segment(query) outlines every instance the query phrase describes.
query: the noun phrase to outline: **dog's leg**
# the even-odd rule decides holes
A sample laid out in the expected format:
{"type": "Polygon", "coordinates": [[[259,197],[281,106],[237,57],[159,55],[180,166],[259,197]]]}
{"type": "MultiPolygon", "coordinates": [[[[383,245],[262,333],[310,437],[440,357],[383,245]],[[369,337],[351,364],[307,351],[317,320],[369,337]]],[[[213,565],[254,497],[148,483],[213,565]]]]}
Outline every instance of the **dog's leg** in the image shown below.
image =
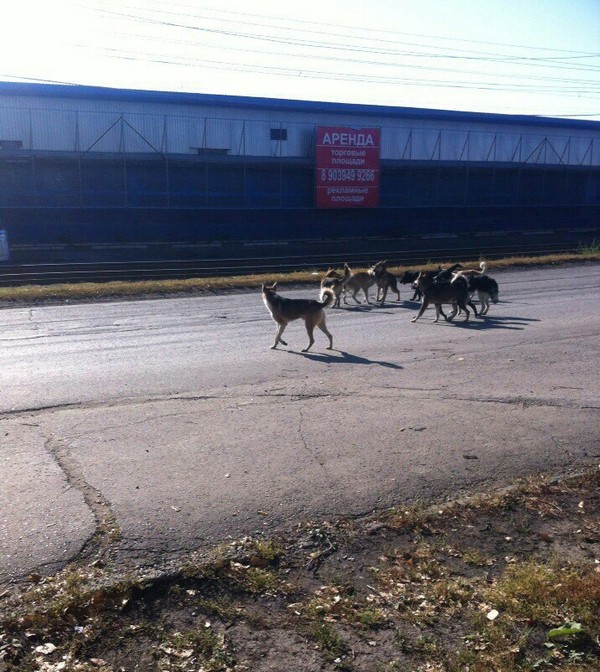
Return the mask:
{"type": "MultiPolygon", "coordinates": [[[[478,313],[475,304],[469,299],[467,303],[472,309],[474,313],[474,316],[477,317],[478,315],[478,313]]],[[[468,316],[467,314],[467,318],[468,320],[468,316]]],[[[466,308],[465,309],[466,311],[466,308]]]]}
{"type": "Polygon", "coordinates": [[[361,303],[361,301],[356,298],[356,294],[357,294],[359,290],[358,289],[353,292],[352,297],[358,305],[359,304],[361,303]]]}
{"type": "MultiPolygon", "coordinates": [[[[436,322],[437,323],[439,319],[441,309],[439,304],[435,304],[435,308],[436,316],[434,320],[434,322],[436,322]]],[[[445,319],[447,319],[446,317],[445,319]]]]}
{"type": "Polygon", "coordinates": [[[365,297],[366,303],[370,305],[369,295],[368,292],[368,288],[364,288],[363,291],[365,297]]]}
{"type": "Polygon", "coordinates": [[[323,314],[323,318],[321,322],[317,325],[322,332],[328,337],[329,341],[329,345],[327,349],[331,350],[333,346],[333,338],[331,334],[328,330],[326,326],[325,316],[323,314]]]}
{"type": "Polygon", "coordinates": [[[396,277],[390,274],[388,278],[389,282],[387,283],[387,287],[391,289],[397,296],[397,301],[400,302],[400,291],[398,285],[398,281],[396,277]]]}
{"type": "Polygon", "coordinates": [[[309,338],[309,342],[306,348],[301,351],[303,352],[308,352],[314,343],[314,329],[316,325],[316,321],[314,317],[308,316],[305,319],[305,324],[306,328],[309,338]]]}
{"type": "Polygon", "coordinates": [[[429,302],[424,296],[423,301],[421,307],[418,313],[411,321],[412,322],[416,322],[422,315],[429,304],[429,302]]]}
{"type": "Polygon", "coordinates": [[[478,292],[478,296],[481,307],[480,312],[480,316],[486,315],[489,308],[489,297],[480,292],[478,292]]]}
{"type": "Polygon", "coordinates": [[[279,327],[274,344],[271,347],[271,349],[276,349],[278,343],[281,342],[283,346],[287,346],[287,342],[284,341],[281,337],[281,336],[287,325],[287,324],[284,323],[279,325],[279,327]]]}
{"type": "MultiPolygon", "coordinates": [[[[458,302],[461,308],[465,313],[465,322],[469,322],[469,310],[468,310],[466,301],[462,300],[458,302]]],[[[472,306],[472,302],[469,302],[471,306],[472,306]]]]}
{"type": "Polygon", "coordinates": [[[451,321],[456,315],[458,311],[458,307],[457,303],[453,303],[453,309],[451,313],[446,318],[447,321],[451,321]]]}

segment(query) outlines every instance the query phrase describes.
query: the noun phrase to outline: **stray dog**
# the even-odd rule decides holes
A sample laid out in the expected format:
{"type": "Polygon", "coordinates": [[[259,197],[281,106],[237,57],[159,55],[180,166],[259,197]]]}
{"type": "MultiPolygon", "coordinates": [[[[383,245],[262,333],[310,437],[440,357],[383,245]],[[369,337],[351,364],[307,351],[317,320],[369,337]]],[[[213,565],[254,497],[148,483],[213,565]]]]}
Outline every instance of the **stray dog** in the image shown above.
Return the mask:
{"type": "Polygon", "coordinates": [[[456,264],[452,269],[447,269],[453,271],[455,276],[469,277],[478,276],[485,274],[487,267],[486,261],[482,261],[478,270],[473,268],[469,269],[464,269],[460,264],[456,264]],[[454,272],[455,268],[460,269],[454,272]]]}
{"type": "Polygon", "coordinates": [[[387,260],[378,262],[368,270],[375,275],[377,287],[377,292],[376,301],[383,305],[389,288],[396,293],[398,303],[400,300],[400,292],[397,283],[397,277],[387,270],[387,260]]]}
{"type": "Polygon", "coordinates": [[[475,274],[467,278],[469,291],[471,296],[476,292],[480,303],[480,316],[487,314],[490,306],[490,301],[497,305],[499,298],[499,289],[497,281],[486,274],[475,274]]]}
{"type": "Polygon", "coordinates": [[[284,346],[288,345],[281,337],[288,323],[300,318],[304,319],[309,339],[308,346],[301,352],[307,352],[314,343],[313,333],[316,326],[329,338],[329,345],[327,349],[332,349],[333,341],[332,335],[327,329],[326,325],[324,308],[332,304],[335,298],[333,290],[329,288],[324,288],[321,293],[322,301],[310,299],[293,299],[280,296],[276,292],[277,282],[270,286],[262,284],[262,298],[273,319],[279,326],[276,337],[271,349],[275,349],[280,341],[284,346]]]}
{"type": "Polygon", "coordinates": [[[436,306],[436,315],[435,322],[437,322],[441,313],[447,321],[451,321],[458,312],[459,306],[465,313],[467,322],[469,318],[468,304],[473,310],[476,317],[477,311],[475,306],[470,299],[468,285],[466,279],[457,279],[456,282],[435,282],[431,274],[420,273],[417,280],[417,285],[423,294],[423,301],[420,309],[418,313],[410,322],[416,322],[422,315],[427,307],[432,303],[436,306]],[[444,315],[441,309],[441,304],[452,304],[453,310],[449,316],[444,315]]]}
{"type": "Polygon", "coordinates": [[[411,284],[412,288],[414,291],[411,301],[419,300],[420,301],[422,297],[422,294],[420,290],[416,285],[416,281],[419,275],[419,271],[404,271],[403,275],[400,278],[400,284],[411,284]]]}
{"type": "Polygon", "coordinates": [[[341,308],[340,304],[341,298],[344,288],[343,276],[336,270],[329,268],[325,275],[321,280],[320,284],[321,290],[328,288],[334,292],[335,299],[332,308],[341,308]]]}
{"type": "Polygon", "coordinates": [[[344,303],[347,304],[346,295],[348,291],[352,292],[352,297],[358,305],[361,303],[356,297],[357,292],[362,290],[367,304],[370,304],[368,292],[369,288],[377,282],[374,271],[370,269],[367,271],[360,271],[354,274],[346,262],[344,265],[344,276],[343,280],[344,284],[344,303]]]}
{"type": "Polygon", "coordinates": [[[446,269],[442,269],[441,267],[438,267],[438,271],[434,276],[434,282],[451,281],[458,271],[463,268],[461,264],[458,263],[446,269]]]}

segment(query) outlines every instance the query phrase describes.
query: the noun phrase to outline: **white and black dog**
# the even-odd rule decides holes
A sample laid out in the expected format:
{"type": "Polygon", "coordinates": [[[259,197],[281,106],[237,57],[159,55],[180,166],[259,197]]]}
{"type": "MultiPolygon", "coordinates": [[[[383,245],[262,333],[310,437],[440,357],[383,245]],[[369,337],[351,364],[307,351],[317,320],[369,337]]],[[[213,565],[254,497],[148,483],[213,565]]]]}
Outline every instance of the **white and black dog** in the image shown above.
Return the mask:
{"type": "Polygon", "coordinates": [[[482,274],[480,275],[476,274],[466,278],[468,283],[468,287],[471,297],[476,291],[481,305],[480,311],[480,315],[486,315],[490,306],[490,301],[496,304],[499,299],[499,289],[497,281],[488,275],[482,274]]]}

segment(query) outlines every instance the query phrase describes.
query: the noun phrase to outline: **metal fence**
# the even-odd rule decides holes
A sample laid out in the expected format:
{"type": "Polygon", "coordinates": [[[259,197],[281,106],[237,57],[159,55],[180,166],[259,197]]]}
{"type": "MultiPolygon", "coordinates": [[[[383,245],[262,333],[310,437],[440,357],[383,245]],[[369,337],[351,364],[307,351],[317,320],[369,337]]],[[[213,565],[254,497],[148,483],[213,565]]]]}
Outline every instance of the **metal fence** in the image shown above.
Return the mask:
{"type": "MultiPolygon", "coordinates": [[[[109,157],[103,155],[76,157],[45,155],[0,157],[0,207],[69,207],[92,208],[101,207],[152,208],[314,208],[314,169],[312,162],[276,158],[267,160],[233,157],[198,156],[184,159],[158,155],[144,156],[123,154],[109,157]]],[[[600,203],[600,168],[528,164],[427,161],[423,162],[381,161],[380,207],[488,206],[493,205],[596,205],[600,203]]]]}

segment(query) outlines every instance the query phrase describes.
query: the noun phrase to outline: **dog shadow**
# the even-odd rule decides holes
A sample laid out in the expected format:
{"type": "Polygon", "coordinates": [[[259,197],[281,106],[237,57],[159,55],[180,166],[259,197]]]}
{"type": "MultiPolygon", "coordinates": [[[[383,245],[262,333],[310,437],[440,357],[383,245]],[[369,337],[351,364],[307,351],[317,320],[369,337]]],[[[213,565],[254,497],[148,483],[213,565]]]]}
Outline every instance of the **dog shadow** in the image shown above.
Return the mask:
{"type": "Polygon", "coordinates": [[[344,305],[343,310],[350,312],[366,312],[377,311],[382,312],[386,311],[390,313],[390,309],[407,308],[412,307],[412,302],[405,300],[399,302],[395,301],[387,301],[383,304],[372,302],[369,304],[365,303],[344,305]]]}
{"type": "MultiPolygon", "coordinates": [[[[481,317],[471,315],[469,320],[465,321],[463,313],[459,313],[453,320],[447,321],[441,316],[437,325],[451,326],[464,328],[481,330],[494,329],[517,330],[523,330],[529,323],[542,321],[537,318],[530,318],[502,315],[494,315],[488,314],[481,317]]],[[[419,321],[427,321],[427,313],[430,311],[426,311],[419,321]]],[[[415,308],[420,308],[420,303],[415,308]]],[[[433,308],[430,313],[433,314],[433,308]]]]}
{"type": "Polygon", "coordinates": [[[452,323],[456,325],[479,330],[497,329],[508,330],[523,330],[532,322],[539,322],[539,318],[526,318],[509,316],[486,315],[481,318],[479,317],[470,319],[468,323],[461,321],[453,321],[452,323]]]}
{"type": "Polygon", "coordinates": [[[307,359],[320,362],[327,363],[360,364],[379,365],[387,368],[398,369],[404,369],[400,365],[389,362],[369,359],[340,350],[334,349],[326,353],[301,352],[289,350],[291,354],[300,355],[307,359]],[[339,353],[340,356],[329,353],[339,353]]]}

